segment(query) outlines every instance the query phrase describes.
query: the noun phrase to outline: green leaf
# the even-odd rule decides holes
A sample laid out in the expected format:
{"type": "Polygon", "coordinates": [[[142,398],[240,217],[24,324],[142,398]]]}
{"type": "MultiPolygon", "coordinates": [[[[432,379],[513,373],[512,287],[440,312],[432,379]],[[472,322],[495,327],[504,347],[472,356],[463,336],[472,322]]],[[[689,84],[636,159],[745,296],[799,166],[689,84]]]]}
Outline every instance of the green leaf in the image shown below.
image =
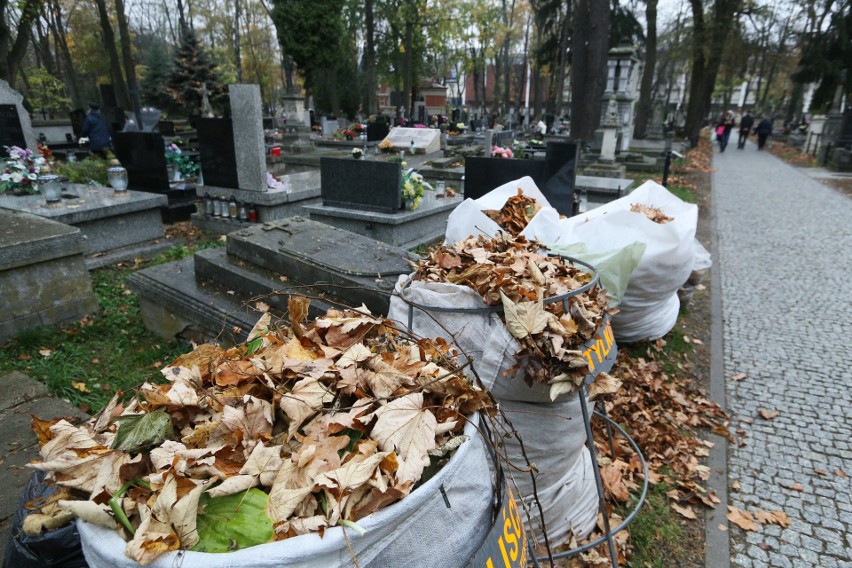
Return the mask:
{"type": "Polygon", "coordinates": [[[338,451],[339,457],[343,457],[346,453],[349,453],[353,451],[357,443],[363,436],[363,432],[356,430],[347,428],[347,429],[337,435],[345,435],[349,437],[350,441],[348,445],[344,448],[338,451]]]}
{"type": "Polygon", "coordinates": [[[266,513],[269,495],[255,487],[247,491],[231,495],[213,498],[203,494],[200,504],[200,512],[197,518],[197,528],[199,540],[192,550],[201,552],[222,553],[258,545],[271,541],[273,536],[272,522],[266,513]]]}
{"type": "Polygon", "coordinates": [[[138,415],[121,416],[115,420],[120,424],[111,448],[131,452],[137,451],[145,447],[159,444],[174,434],[170,416],[163,407],[150,413],[138,415]]]}

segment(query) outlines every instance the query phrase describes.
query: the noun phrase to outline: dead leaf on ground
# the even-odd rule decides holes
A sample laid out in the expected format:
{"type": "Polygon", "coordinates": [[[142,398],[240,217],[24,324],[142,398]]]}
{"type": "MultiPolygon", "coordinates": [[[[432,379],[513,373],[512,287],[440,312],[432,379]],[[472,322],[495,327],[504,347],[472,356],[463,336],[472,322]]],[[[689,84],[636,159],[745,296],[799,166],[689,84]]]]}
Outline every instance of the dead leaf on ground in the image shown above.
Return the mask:
{"type": "Polygon", "coordinates": [[[86,383],[82,382],[75,381],[71,381],[71,386],[75,389],[83,393],[89,393],[91,392],[89,388],[86,383]]]}
{"type": "Polygon", "coordinates": [[[737,374],[730,377],[730,380],[735,381],[740,381],[744,379],[748,376],[746,372],[741,372],[737,374]]]}
{"type": "Polygon", "coordinates": [[[834,471],[835,475],[836,475],[843,478],[847,478],[849,476],[844,471],[838,468],[834,471]]]}
{"type": "Polygon", "coordinates": [[[46,348],[42,347],[38,352],[41,356],[47,358],[51,356],[54,352],[53,350],[46,348]]]}
{"type": "Polygon", "coordinates": [[[749,531],[758,531],[758,526],[755,522],[753,516],[748,512],[729,505],[728,510],[727,519],[744,530],[749,531]]]}
{"type": "Polygon", "coordinates": [[[686,505],[684,508],[675,503],[672,503],[671,508],[676,512],[687,519],[694,520],[698,517],[695,512],[690,505],[686,505]]]}
{"type": "Polygon", "coordinates": [[[760,408],[758,412],[761,417],[767,420],[775,419],[779,414],[779,412],[774,410],[769,410],[760,408]]]}

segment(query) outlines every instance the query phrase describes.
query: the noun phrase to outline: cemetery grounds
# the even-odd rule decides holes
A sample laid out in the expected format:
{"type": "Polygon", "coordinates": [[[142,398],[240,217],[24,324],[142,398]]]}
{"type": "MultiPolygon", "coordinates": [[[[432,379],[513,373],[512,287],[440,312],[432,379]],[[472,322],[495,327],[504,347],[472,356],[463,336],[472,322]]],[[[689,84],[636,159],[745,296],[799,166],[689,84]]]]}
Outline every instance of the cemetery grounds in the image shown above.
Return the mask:
{"type": "MultiPolygon", "coordinates": [[[[0,346],[0,374],[19,370],[46,384],[54,396],[61,397],[89,413],[97,412],[119,388],[128,395],[144,381],[163,381],[159,369],[192,348],[185,340],[165,340],[150,333],[143,327],[138,300],[124,282],[135,270],[188,257],[199,249],[224,246],[224,239],[194,228],[187,222],[167,227],[167,238],[180,242],[152,260],[136,259],[92,271],[93,287],[100,305],[99,312],[67,326],[32,330],[0,346]]],[[[622,565],[646,567],[704,566],[704,507],[690,504],[691,496],[678,488],[677,481],[692,483],[686,470],[662,466],[651,460],[658,482],[651,485],[646,503],[629,528],[630,540],[619,539],[622,565]]],[[[662,340],[622,348],[618,367],[632,369],[639,380],[634,386],[637,391],[650,391],[650,383],[661,379],[672,386],[671,392],[683,393],[686,399],[705,396],[709,386],[710,310],[709,276],[698,287],[688,307],[682,311],[675,329],[662,340]]],[[[695,456],[706,455],[698,432],[683,424],[668,423],[665,428],[656,428],[666,422],[659,409],[672,406],[662,391],[638,400],[633,392],[631,406],[612,399],[608,408],[611,416],[626,428],[647,456],[659,443],[671,444],[674,436],[692,441],[676,444],[685,454],[676,456],[682,463],[695,456]],[[638,409],[655,417],[653,429],[633,423],[632,416],[638,409]]],[[[706,139],[698,149],[674,164],[669,189],[681,198],[699,205],[698,239],[709,247],[710,157],[713,151],[706,139]]],[[[611,502],[618,502],[625,489],[624,503],[613,508],[616,515],[628,513],[639,486],[631,474],[618,474],[604,477],[611,502]]],[[[584,557],[558,561],[557,566],[575,568],[593,565],[607,556],[603,548],[584,557]]],[[[705,414],[706,407],[680,408],[687,415],[705,414]]],[[[637,184],[651,178],[661,181],[659,176],[637,178],[637,184]]]]}

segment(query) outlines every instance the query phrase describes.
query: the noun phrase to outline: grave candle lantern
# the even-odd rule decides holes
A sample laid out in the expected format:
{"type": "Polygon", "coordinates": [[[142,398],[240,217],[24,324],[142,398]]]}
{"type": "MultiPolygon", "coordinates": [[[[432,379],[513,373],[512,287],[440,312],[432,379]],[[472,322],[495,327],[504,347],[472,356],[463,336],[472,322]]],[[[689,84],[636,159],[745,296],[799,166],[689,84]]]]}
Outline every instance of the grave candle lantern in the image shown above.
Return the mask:
{"type": "Polygon", "coordinates": [[[128,186],[128,178],[126,169],[119,166],[107,168],[108,183],[117,193],[126,191],[128,186]]]}

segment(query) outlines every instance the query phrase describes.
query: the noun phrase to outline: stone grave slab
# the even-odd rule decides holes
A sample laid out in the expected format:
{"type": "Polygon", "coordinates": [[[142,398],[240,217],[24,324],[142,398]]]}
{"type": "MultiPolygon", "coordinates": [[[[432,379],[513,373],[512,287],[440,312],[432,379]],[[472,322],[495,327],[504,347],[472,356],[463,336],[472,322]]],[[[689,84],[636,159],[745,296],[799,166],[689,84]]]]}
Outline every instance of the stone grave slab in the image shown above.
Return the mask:
{"type": "Polygon", "coordinates": [[[5,80],[0,80],[0,152],[5,157],[3,146],[17,146],[35,151],[37,146],[36,138],[33,131],[29,114],[23,106],[23,96],[12,88],[5,80]]]}
{"type": "Polygon", "coordinates": [[[111,188],[70,184],[64,196],[77,195],[72,198],[65,197],[57,204],[47,205],[42,195],[18,196],[0,196],[0,208],[21,211],[79,228],[85,238],[87,253],[104,253],[125,247],[142,244],[163,237],[164,231],[159,209],[167,204],[166,196],[128,190],[118,195],[111,188]]]}
{"type": "Polygon", "coordinates": [[[386,310],[388,297],[398,276],[411,272],[407,260],[411,258],[405,250],[369,238],[301,217],[293,217],[232,233],[228,237],[228,253],[247,262],[287,276],[293,280],[313,287],[355,306],[365,303],[371,310],[386,310]]]}
{"type": "Polygon", "coordinates": [[[80,229],[24,212],[0,209],[0,291],[0,342],[28,329],[76,320],[99,309],[92,291],[91,281],[83,259],[85,243],[80,229]]]}
{"type": "Polygon", "coordinates": [[[325,117],[322,117],[321,124],[321,132],[323,137],[329,137],[333,135],[340,127],[338,119],[329,119],[325,117]]]}
{"type": "Polygon", "coordinates": [[[387,213],[397,213],[402,205],[402,199],[400,190],[401,170],[399,164],[387,162],[323,157],[320,161],[321,169],[322,201],[325,206],[350,208],[387,213]]]}
{"type": "Polygon", "coordinates": [[[415,153],[424,154],[435,152],[440,150],[440,131],[436,129],[424,128],[413,128],[397,127],[392,129],[385,139],[391,143],[396,151],[410,151],[412,140],[414,143],[415,153]]]}

